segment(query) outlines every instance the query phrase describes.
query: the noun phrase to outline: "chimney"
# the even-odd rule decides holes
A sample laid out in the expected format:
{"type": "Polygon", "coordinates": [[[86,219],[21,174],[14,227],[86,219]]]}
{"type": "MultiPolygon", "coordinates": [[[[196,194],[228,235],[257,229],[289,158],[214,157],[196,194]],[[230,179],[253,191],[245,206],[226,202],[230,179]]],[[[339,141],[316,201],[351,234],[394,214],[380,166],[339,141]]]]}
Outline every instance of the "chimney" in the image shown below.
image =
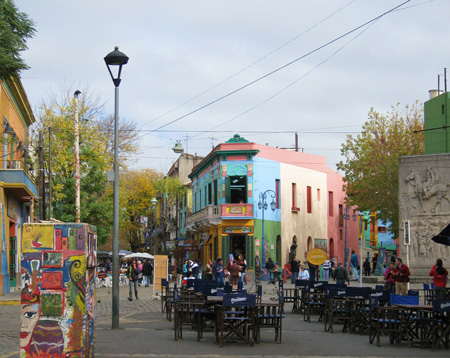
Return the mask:
{"type": "Polygon", "coordinates": [[[442,94],[444,92],[441,90],[429,90],[429,92],[430,100],[442,94]]]}

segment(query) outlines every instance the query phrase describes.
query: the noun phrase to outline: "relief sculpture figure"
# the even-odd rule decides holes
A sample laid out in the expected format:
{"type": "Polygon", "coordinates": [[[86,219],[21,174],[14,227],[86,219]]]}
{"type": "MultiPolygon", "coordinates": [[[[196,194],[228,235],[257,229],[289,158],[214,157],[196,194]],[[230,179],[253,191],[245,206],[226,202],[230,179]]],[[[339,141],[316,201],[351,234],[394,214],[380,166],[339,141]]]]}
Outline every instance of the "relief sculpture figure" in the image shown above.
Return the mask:
{"type": "Polygon", "coordinates": [[[449,189],[449,185],[443,184],[439,182],[440,180],[439,175],[435,169],[428,168],[426,175],[426,180],[422,181],[420,174],[413,170],[411,172],[405,179],[405,181],[414,187],[414,196],[410,196],[413,198],[418,198],[422,212],[425,212],[424,203],[424,199],[429,199],[434,196],[436,199],[434,204],[431,209],[431,213],[435,213],[437,205],[445,198],[450,204],[450,198],[448,197],[449,189]]]}

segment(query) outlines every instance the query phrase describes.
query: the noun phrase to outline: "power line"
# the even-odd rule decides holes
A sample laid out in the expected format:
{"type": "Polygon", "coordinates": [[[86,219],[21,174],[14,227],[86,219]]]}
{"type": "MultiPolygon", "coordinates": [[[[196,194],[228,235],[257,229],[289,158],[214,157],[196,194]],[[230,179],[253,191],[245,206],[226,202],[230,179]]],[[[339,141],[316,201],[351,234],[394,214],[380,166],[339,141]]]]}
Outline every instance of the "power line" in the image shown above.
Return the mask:
{"type": "Polygon", "coordinates": [[[309,52],[264,75],[234,90],[204,105],[198,108],[159,127],[155,131],[161,129],[165,127],[181,120],[226,98],[256,83],[286,68],[301,60],[341,39],[383,17],[399,8],[405,4],[410,2],[412,0],[407,0],[402,3],[370,20],[343,34],[309,52]]]}

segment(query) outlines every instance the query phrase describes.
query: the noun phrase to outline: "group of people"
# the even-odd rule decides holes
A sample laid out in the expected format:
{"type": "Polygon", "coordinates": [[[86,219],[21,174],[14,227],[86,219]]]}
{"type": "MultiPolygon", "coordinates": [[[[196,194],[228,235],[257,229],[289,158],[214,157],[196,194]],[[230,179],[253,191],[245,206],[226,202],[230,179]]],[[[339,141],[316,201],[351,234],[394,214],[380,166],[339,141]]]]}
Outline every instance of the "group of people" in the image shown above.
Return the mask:
{"type": "Polygon", "coordinates": [[[217,258],[214,263],[210,262],[211,278],[215,281],[219,283],[219,285],[225,285],[225,279],[228,277],[233,290],[237,290],[240,282],[243,289],[244,286],[245,288],[246,280],[247,261],[240,255],[237,257],[233,257],[233,259],[228,261],[227,265],[225,268],[221,257],[217,258]]]}
{"type": "Polygon", "coordinates": [[[145,285],[145,287],[149,287],[153,282],[153,265],[149,259],[148,259],[143,262],[140,260],[132,259],[128,264],[126,270],[126,274],[129,281],[129,295],[128,300],[131,301],[133,300],[133,289],[134,291],[136,300],[138,300],[138,286],[145,285]]]}
{"type": "MultiPolygon", "coordinates": [[[[384,287],[393,293],[401,295],[407,295],[408,291],[407,284],[410,280],[410,276],[411,274],[408,266],[403,263],[401,258],[397,257],[395,263],[391,261],[389,264],[389,268],[386,270],[384,275],[386,280],[384,287]]],[[[433,276],[433,281],[435,292],[435,299],[445,299],[445,290],[448,279],[448,271],[444,268],[442,259],[437,259],[436,264],[430,269],[429,276],[433,276]]]]}

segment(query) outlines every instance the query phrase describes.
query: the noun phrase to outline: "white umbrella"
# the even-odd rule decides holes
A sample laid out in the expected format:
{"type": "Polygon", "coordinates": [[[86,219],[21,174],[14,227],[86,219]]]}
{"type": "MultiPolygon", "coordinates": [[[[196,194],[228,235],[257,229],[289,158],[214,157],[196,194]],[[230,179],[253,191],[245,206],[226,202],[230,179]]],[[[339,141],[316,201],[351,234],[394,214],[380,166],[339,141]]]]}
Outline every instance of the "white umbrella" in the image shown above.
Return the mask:
{"type": "Polygon", "coordinates": [[[150,254],[146,253],[132,253],[130,254],[125,256],[125,258],[131,258],[135,257],[140,258],[154,259],[154,256],[150,254]]]}

